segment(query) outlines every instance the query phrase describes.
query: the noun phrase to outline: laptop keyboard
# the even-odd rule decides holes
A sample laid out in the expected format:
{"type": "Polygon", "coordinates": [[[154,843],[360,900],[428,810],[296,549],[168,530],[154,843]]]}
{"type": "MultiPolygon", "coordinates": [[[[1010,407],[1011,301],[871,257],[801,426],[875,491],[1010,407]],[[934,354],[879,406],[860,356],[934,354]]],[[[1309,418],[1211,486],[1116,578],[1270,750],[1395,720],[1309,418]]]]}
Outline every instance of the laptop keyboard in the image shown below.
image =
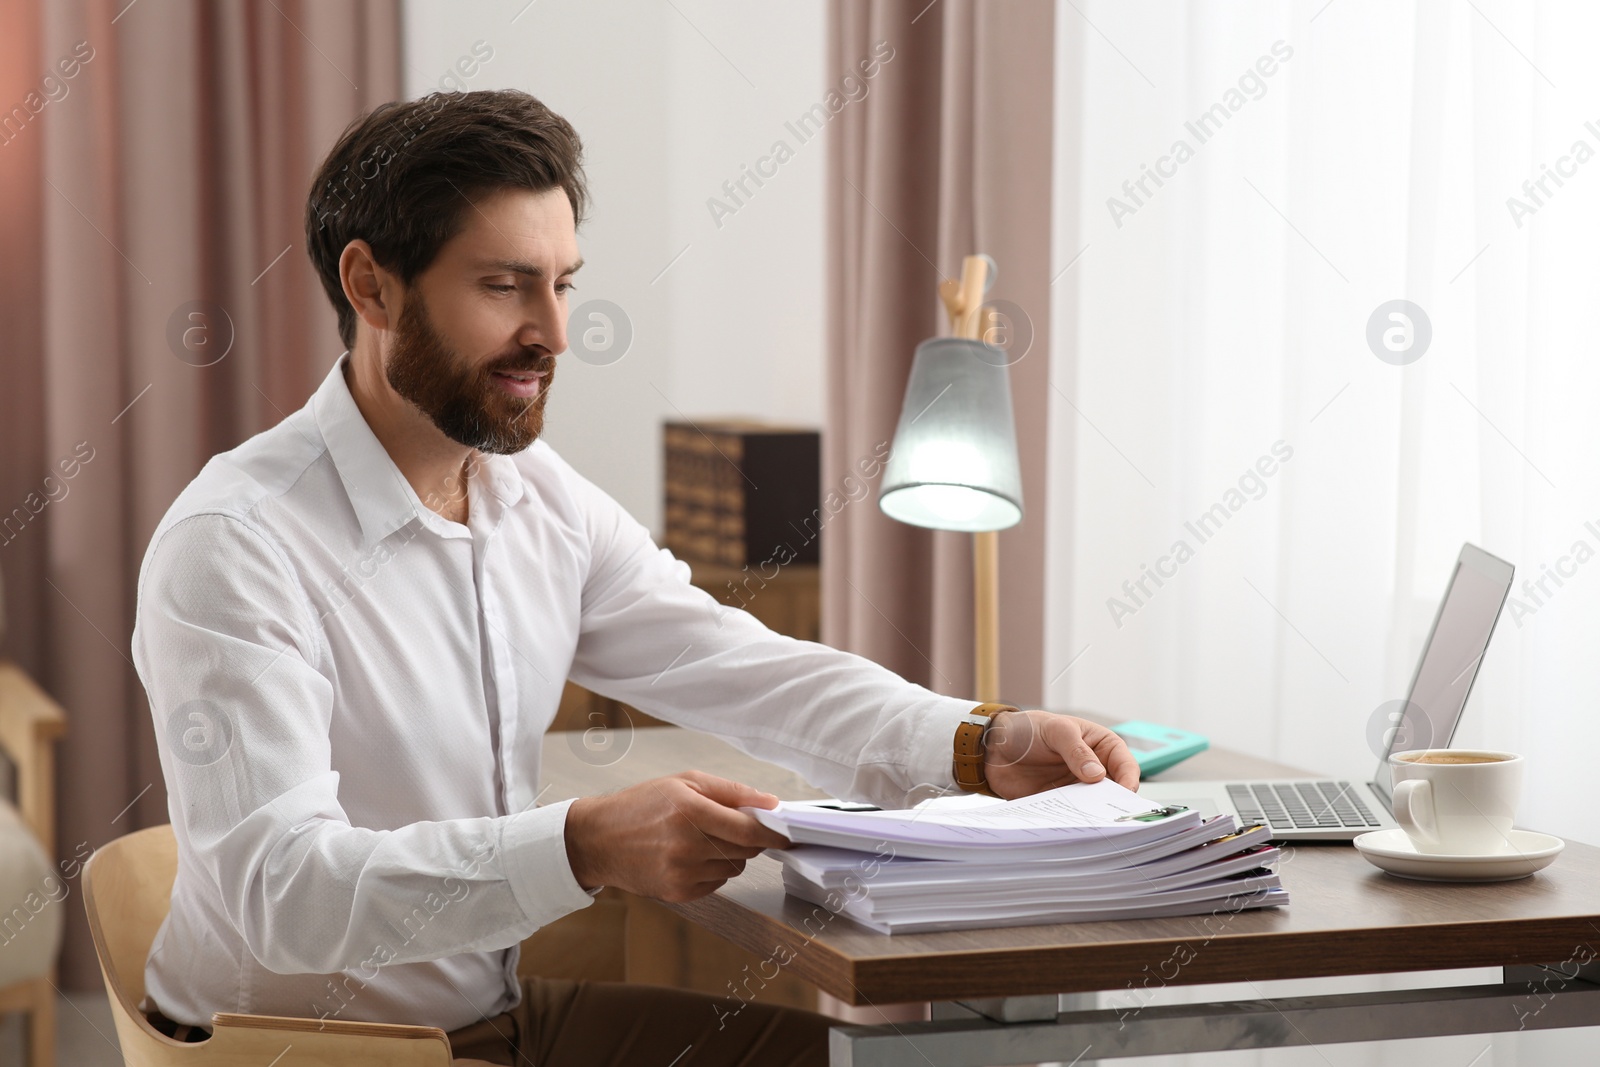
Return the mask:
{"type": "Polygon", "coordinates": [[[1244,823],[1255,821],[1268,825],[1273,830],[1300,829],[1332,829],[1377,827],[1381,824],[1354,791],[1350,782],[1310,782],[1229,784],[1227,790],[1244,823]]]}

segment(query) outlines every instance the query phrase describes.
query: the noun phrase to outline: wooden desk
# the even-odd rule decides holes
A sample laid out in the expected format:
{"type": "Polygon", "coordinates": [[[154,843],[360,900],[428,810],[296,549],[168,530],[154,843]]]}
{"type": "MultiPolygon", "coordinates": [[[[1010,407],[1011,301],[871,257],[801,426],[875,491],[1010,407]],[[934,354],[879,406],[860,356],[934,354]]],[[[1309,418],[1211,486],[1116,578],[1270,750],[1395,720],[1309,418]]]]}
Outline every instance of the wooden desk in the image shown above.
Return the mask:
{"type": "MultiPolygon", "coordinates": [[[[1494,884],[1434,884],[1394,878],[1371,866],[1349,845],[1298,845],[1287,851],[1280,871],[1292,902],[1285,908],[1205,916],[892,936],[879,934],[783,894],[779,864],[762,856],[716,894],[671,909],[852,1005],[924,1000],[970,1004],[971,1010],[945,1009],[931,1022],[835,1029],[834,1062],[956,1065],[1071,1060],[1092,1043],[1096,1058],[1600,1024],[1600,901],[1600,849],[1571,842],[1553,866],[1524,880],[1494,884]],[[1482,967],[1506,967],[1504,984],[1207,1005],[1056,1013],[1056,993],[1139,990],[1147,983],[1173,985],[1482,967]]],[[[569,745],[546,744],[545,774],[551,799],[598,792],[690,767],[744,781],[792,799],[820,795],[791,772],[747,757],[717,739],[675,728],[636,730],[627,755],[600,769],[571,758],[569,745]]],[[[1171,770],[1162,779],[1296,776],[1299,771],[1222,750],[1211,750],[1171,770]]]]}

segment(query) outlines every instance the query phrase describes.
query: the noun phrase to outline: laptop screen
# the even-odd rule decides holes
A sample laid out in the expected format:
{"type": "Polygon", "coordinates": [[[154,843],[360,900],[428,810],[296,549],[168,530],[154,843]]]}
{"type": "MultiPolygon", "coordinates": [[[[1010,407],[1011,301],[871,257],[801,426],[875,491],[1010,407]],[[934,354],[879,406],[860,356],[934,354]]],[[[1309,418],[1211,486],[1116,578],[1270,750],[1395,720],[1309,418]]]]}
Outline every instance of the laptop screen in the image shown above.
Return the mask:
{"type": "Polygon", "coordinates": [[[1391,780],[1386,758],[1391,752],[1449,746],[1512,581],[1512,565],[1468,543],[1462,549],[1424,648],[1397,726],[1389,734],[1383,760],[1373,780],[1386,799],[1391,795],[1391,780]]]}

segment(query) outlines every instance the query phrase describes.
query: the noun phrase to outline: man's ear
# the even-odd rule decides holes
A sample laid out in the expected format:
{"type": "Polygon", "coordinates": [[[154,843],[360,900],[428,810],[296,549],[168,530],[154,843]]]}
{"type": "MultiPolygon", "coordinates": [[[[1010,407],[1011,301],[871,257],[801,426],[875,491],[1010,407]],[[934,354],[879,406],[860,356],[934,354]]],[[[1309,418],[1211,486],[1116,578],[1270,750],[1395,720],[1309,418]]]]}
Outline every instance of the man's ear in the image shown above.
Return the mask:
{"type": "Polygon", "coordinates": [[[396,293],[397,279],[377,263],[367,242],[356,238],[348,243],[341,254],[339,265],[340,279],[345,296],[359,318],[374,330],[382,331],[392,328],[391,312],[395,307],[389,297],[396,293]]]}

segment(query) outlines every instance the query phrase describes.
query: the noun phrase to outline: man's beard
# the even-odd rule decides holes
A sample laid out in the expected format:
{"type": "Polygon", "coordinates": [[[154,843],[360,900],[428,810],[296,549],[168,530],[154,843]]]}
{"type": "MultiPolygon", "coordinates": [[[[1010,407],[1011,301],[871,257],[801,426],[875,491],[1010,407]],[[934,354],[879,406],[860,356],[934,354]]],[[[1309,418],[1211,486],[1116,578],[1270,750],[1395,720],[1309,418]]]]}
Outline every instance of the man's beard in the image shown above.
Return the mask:
{"type": "Polygon", "coordinates": [[[405,301],[396,326],[393,348],[385,370],[390,386],[429,417],[441,432],[456,442],[486,453],[513,454],[526,449],[542,432],[545,407],[556,361],[552,354],[522,353],[474,369],[445,344],[434,328],[419,291],[413,290],[405,301]],[[494,373],[542,373],[538,395],[530,399],[513,396],[494,380],[494,373]]]}

